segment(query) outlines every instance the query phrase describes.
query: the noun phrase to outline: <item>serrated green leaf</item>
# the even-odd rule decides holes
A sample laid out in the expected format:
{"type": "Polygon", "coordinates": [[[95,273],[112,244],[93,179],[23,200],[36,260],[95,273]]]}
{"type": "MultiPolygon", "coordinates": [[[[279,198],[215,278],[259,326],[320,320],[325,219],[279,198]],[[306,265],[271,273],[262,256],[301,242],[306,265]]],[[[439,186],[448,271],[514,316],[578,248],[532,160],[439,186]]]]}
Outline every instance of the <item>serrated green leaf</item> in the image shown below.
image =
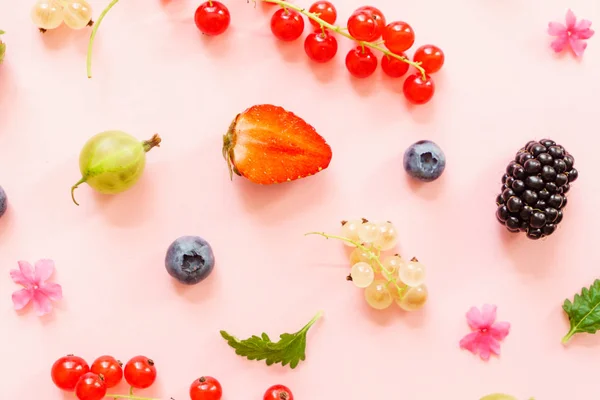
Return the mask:
{"type": "Polygon", "coordinates": [[[266,333],[262,333],[260,337],[255,335],[247,339],[241,340],[231,335],[225,331],[220,331],[221,336],[225,339],[230,346],[235,349],[235,353],[250,360],[264,360],[268,366],[279,363],[283,366],[289,365],[291,369],[296,368],[300,361],[303,361],[307,358],[305,353],[307,332],[314,323],[323,315],[319,312],[310,322],[297,332],[292,334],[286,333],[281,334],[279,342],[273,342],[266,333]]]}
{"type": "Polygon", "coordinates": [[[567,343],[574,334],[581,333],[586,333],[595,334],[600,328],[600,280],[596,279],[592,285],[588,288],[582,288],[581,293],[575,295],[572,302],[568,299],[564,300],[563,309],[569,318],[570,324],[570,331],[563,337],[562,342],[567,343]]]}

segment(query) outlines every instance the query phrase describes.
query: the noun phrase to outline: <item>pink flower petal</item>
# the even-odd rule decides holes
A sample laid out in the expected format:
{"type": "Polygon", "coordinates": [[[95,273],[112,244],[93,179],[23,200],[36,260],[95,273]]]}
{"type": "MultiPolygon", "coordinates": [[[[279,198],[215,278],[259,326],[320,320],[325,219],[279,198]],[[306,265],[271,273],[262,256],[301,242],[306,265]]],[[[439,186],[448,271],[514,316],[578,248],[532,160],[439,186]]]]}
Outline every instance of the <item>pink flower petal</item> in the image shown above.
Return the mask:
{"type": "Polygon", "coordinates": [[[582,56],[587,46],[587,43],[582,40],[576,39],[572,37],[570,38],[569,39],[569,43],[575,55],[579,57],[582,56]]]}
{"type": "Polygon", "coordinates": [[[54,261],[47,259],[43,259],[35,262],[35,278],[36,284],[40,285],[42,283],[49,279],[54,272],[55,268],[54,261]]]}
{"type": "Polygon", "coordinates": [[[566,37],[559,37],[551,42],[551,48],[557,53],[561,52],[565,49],[569,42],[568,41],[568,37],[564,36],[566,37]]]}
{"type": "Polygon", "coordinates": [[[35,310],[38,316],[42,316],[51,312],[52,310],[52,304],[50,299],[41,291],[38,290],[34,292],[33,298],[33,302],[35,310]]]}
{"type": "Polygon", "coordinates": [[[488,337],[487,346],[492,353],[496,355],[500,355],[500,343],[496,339],[491,336],[488,337]]]}
{"type": "Polygon", "coordinates": [[[571,30],[575,28],[576,21],[576,17],[572,10],[570,9],[569,9],[566,14],[566,23],[567,29],[571,30]]]}
{"type": "Polygon", "coordinates": [[[476,307],[472,307],[467,313],[466,315],[467,321],[472,330],[476,330],[481,329],[485,327],[483,323],[483,321],[481,313],[476,307]]]}
{"type": "Polygon", "coordinates": [[[578,31],[574,34],[571,36],[577,39],[583,39],[583,40],[591,38],[594,34],[595,33],[594,30],[590,29],[583,29],[585,30],[578,31]]]}
{"type": "Polygon", "coordinates": [[[466,349],[474,354],[477,352],[480,333],[478,332],[473,332],[463,337],[459,343],[459,345],[462,349],[466,349]]]}
{"type": "Polygon", "coordinates": [[[40,285],[39,290],[50,299],[54,301],[56,301],[61,300],[63,296],[62,291],[62,287],[58,284],[50,282],[48,283],[44,283],[40,285]]]}
{"type": "Polygon", "coordinates": [[[510,323],[506,322],[498,322],[494,324],[493,324],[489,331],[490,335],[495,339],[498,340],[502,340],[509,334],[510,328],[510,323]]]}
{"type": "Polygon", "coordinates": [[[590,20],[583,19],[578,22],[577,23],[574,30],[577,32],[578,32],[589,29],[591,27],[592,23],[590,20]]]}
{"type": "Polygon", "coordinates": [[[31,301],[33,297],[34,291],[29,289],[20,289],[22,290],[15,291],[12,295],[12,299],[14,306],[15,310],[20,310],[24,308],[31,301]]]}
{"type": "Polygon", "coordinates": [[[566,35],[567,33],[567,28],[563,24],[556,22],[550,22],[548,26],[548,33],[553,36],[557,36],[566,35]]]}
{"type": "Polygon", "coordinates": [[[31,264],[25,261],[18,261],[19,268],[25,280],[26,279],[30,285],[35,283],[35,276],[32,265],[31,264]]]}
{"type": "Polygon", "coordinates": [[[482,308],[482,319],[484,326],[488,328],[492,326],[496,319],[496,312],[497,308],[495,305],[491,305],[485,304],[482,308]]]}
{"type": "Polygon", "coordinates": [[[479,354],[481,359],[485,361],[488,361],[491,353],[489,347],[483,346],[480,345],[480,349],[479,354]]]}
{"type": "Polygon", "coordinates": [[[11,270],[10,272],[10,276],[13,281],[17,284],[27,287],[31,286],[31,285],[30,281],[26,278],[20,270],[11,270]]]}

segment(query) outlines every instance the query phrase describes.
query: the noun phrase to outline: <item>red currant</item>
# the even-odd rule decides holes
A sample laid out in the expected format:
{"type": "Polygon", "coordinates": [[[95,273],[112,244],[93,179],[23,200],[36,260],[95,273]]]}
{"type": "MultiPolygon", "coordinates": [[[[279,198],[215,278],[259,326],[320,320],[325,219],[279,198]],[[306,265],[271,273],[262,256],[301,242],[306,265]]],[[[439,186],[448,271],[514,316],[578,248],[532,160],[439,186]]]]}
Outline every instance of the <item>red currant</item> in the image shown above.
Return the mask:
{"type": "Polygon", "coordinates": [[[347,54],[345,62],[348,70],[355,78],[365,78],[373,74],[377,67],[378,62],[376,57],[370,49],[359,45],[358,47],[352,50],[347,54]]]}
{"type": "Polygon", "coordinates": [[[58,388],[67,391],[73,391],[78,381],[84,374],[88,373],[90,369],[86,361],[79,357],[71,355],[59,358],[53,365],[51,371],[51,376],[54,383],[58,388]]]}
{"type": "Polygon", "coordinates": [[[434,73],[440,70],[444,63],[445,59],[444,53],[441,49],[436,46],[432,45],[425,45],[418,48],[415,52],[413,59],[416,62],[421,62],[421,67],[428,73],[434,73]]]}
{"type": "Polygon", "coordinates": [[[382,33],[386,25],[386,19],[382,12],[377,8],[372,6],[363,6],[354,11],[365,11],[371,14],[371,15],[381,30],[382,33]]]}
{"type": "Polygon", "coordinates": [[[219,382],[214,378],[209,376],[205,376],[200,378],[196,380],[191,384],[189,392],[191,400],[220,400],[222,396],[222,388],[219,382]]]}
{"type": "Polygon", "coordinates": [[[298,12],[294,10],[281,8],[273,14],[271,21],[271,29],[274,35],[279,39],[283,41],[292,41],[298,39],[304,31],[304,20],[302,15],[298,12]]]}
{"type": "Polygon", "coordinates": [[[122,379],[123,375],[122,363],[111,356],[106,355],[98,358],[93,362],[91,368],[91,372],[98,375],[102,375],[105,384],[107,388],[112,388],[119,384],[122,379]]]}
{"type": "Polygon", "coordinates": [[[210,0],[201,4],[196,10],[194,19],[196,25],[201,32],[207,35],[218,35],[223,33],[228,27],[230,23],[230,14],[228,9],[225,5],[218,1],[210,0]]]}
{"type": "Polygon", "coordinates": [[[330,61],[337,53],[338,47],[337,39],[332,35],[326,32],[325,33],[319,30],[308,35],[305,40],[304,49],[309,58],[316,62],[323,63],[330,61]]]}
{"type": "MultiPolygon", "coordinates": [[[[381,64],[383,71],[389,76],[393,78],[397,78],[402,76],[406,74],[409,68],[409,64],[398,59],[392,56],[384,55],[382,59],[381,64]]],[[[403,53],[398,55],[406,59],[406,55],[403,53]]]]}
{"type": "Polygon", "coordinates": [[[373,7],[367,6],[355,10],[348,20],[347,25],[348,31],[351,36],[357,40],[361,41],[372,42],[380,38],[383,32],[385,25],[385,18],[379,10],[373,7]]]}
{"type": "Polygon", "coordinates": [[[144,356],[136,356],[127,362],[124,369],[124,376],[129,385],[135,388],[142,389],[150,387],[154,382],[156,378],[157,372],[153,361],[144,356]]]}
{"type": "MultiPolygon", "coordinates": [[[[337,10],[331,2],[322,0],[316,2],[310,7],[309,12],[318,14],[319,18],[326,22],[330,24],[334,24],[337,18],[337,10]]],[[[320,24],[314,20],[310,19],[310,23],[316,28],[320,28],[320,24]]]]}
{"type": "Polygon", "coordinates": [[[394,53],[399,54],[409,49],[414,44],[415,36],[411,26],[405,22],[397,21],[398,22],[393,22],[387,25],[383,31],[383,39],[387,48],[394,53]]]}
{"type": "Polygon", "coordinates": [[[415,104],[425,104],[433,97],[435,90],[435,86],[433,81],[428,75],[424,81],[422,74],[418,73],[408,76],[406,79],[403,86],[403,91],[406,98],[411,102],[415,104]]]}
{"type": "Polygon", "coordinates": [[[106,394],[107,389],[102,377],[96,374],[90,372],[83,375],[76,384],[75,393],[79,400],[100,400],[104,398],[106,394]]]}
{"type": "Polygon", "coordinates": [[[290,389],[283,385],[275,385],[268,388],[263,397],[263,400],[293,400],[294,398],[292,393],[290,389]]]}

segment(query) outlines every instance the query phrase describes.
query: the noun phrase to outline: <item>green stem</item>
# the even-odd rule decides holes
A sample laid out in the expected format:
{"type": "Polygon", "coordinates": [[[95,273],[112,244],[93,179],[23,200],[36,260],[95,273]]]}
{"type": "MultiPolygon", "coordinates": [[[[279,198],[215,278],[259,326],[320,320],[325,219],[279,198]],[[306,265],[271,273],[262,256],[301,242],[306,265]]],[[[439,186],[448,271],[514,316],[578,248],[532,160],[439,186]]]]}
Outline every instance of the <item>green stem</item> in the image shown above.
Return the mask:
{"type": "Polygon", "coordinates": [[[82,177],[78,182],[71,187],[71,194],[72,200],[75,204],[79,206],[79,203],[75,200],[74,191],[78,188],[80,184],[85,183],[87,179],[86,177],[82,177]]]}
{"type": "Polygon", "coordinates": [[[562,344],[566,344],[572,337],[576,332],[575,329],[571,329],[562,339],[561,342],[562,344]]]}
{"type": "Polygon", "coordinates": [[[304,8],[284,0],[259,0],[268,3],[277,4],[284,8],[292,9],[304,15],[308,18],[318,23],[323,27],[335,32],[353,41],[357,42],[360,46],[367,47],[380,52],[387,56],[395,58],[416,68],[421,73],[423,80],[427,79],[425,70],[421,67],[419,62],[413,62],[406,58],[391,52],[377,43],[373,43],[355,40],[347,31],[347,29],[336,25],[330,24],[322,19],[315,13],[311,13],[304,8]]]}
{"type": "Polygon", "coordinates": [[[92,53],[93,45],[97,31],[102,21],[108,12],[119,0],[112,0],[106,8],[102,12],[93,27],[92,30],[88,46],[87,57],[87,73],[88,79],[92,77],[91,73],[92,53]]]}
{"type": "Polygon", "coordinates": [[[370,249],[361,243],[348,238],[336,235],[332,235],[321,232],[310,232],[305,234],[305,236],[310,235],[319,235],[324,237],[328,239],[337,239],[349,243],[362,250],[369,254],[369,259],[375,261],[387,280],[388,284],[393,283],[396,288],[399,297],[402,298],[405,288],[399,286],[396,280],[392,276],[392,271],[391,271],[384,267],[379,258],[379,254],[374,252],[370,249]]]}
{"type": "Polygon", "coordinates": [[[139,400],[161,400],[159,399],[151,398],[135,396],[131,395],[121,395],[107,394],[106,393],[105,398],[116,399],[120,399],[139,400]]]}

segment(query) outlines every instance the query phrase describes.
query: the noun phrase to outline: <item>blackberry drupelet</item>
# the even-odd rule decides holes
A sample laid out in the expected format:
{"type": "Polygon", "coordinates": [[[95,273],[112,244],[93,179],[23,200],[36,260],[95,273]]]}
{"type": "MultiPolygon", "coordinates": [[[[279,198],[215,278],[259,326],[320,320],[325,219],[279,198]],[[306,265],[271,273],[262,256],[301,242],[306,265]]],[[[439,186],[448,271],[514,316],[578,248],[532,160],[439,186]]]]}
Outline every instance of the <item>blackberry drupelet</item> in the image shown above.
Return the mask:
{"type": "Polygon", "coordinates": [[[578,172],[574,167],[574,158],[561,146],[549,139],[543,139],[539,141],[531,141],[518,151],[513,161],[509,163],[503,176],[501,192],[496,199],[497,209],[496,214],[497,220],[511,232],[525,232],[527,237],[535,240],[551,235],[556,229],[563,217],[563,211],[567,203],[566,193],[571,189],[571,183],[578,178],[578,172]]]}

